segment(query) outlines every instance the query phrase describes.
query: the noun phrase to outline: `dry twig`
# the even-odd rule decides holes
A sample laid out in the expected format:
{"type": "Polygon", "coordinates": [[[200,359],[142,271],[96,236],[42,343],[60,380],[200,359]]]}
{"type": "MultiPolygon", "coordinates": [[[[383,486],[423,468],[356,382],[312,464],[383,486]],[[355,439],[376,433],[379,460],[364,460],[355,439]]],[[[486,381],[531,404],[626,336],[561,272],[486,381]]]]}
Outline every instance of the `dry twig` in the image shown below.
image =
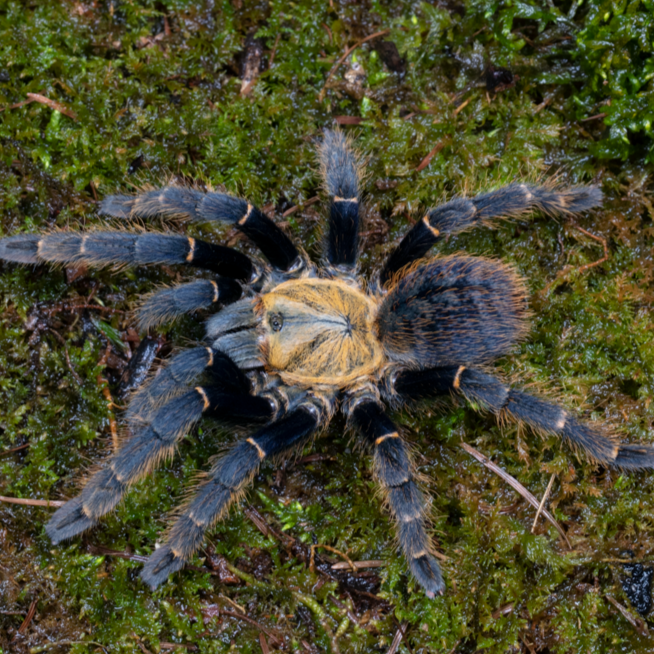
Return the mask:
{"type": "Polygon", "coordinates": [[[630,611],[611,596],[607,594],[605,596],[608,601],[616,607],[623,616],[637,631],[640,635],[649,638],[650,634],[646,623],[642,620],[632,615],[630,611]]]}
{"type": "Polygon", "coordinates": [[[12,643],[15,642],[19,634],[24,635],[35,614],[38,601],[38,598],[35,598],[31,603],[26,616],[23,622],[14,636],[11,641],[12,643]]]}
{"type": "Polygon", "coordinates": [[[609,256],[608,248],[606,239],[597,236],[588,231],[573,223],[572,223],[574,228],[596,241],[602,244],[604,253],[604,256],[596,261],[589,264],[586,264],[578,269],[578,273],[601,264],[608,260],[609,256]]]}
{"type": "Polygon", "coordinates": [[[294,206],[289,209],[282,214],[282,217],[285,218],[291,215],[297,211],[303,209],[316,203],[320,200],[319,196],[314,196],[304,202],[294,206]]]}
{"type": "Polygon", "coordinates": [[[551,491],[556,474],[552,473],[551,477],[545,492],[539,506],[535,517],[532,526],[531,533],[534,533],[538,520],[548,498],[551,491]]]}
{"type": "Polygon", "coordinates": [[[406,633],[408,626],[408,622],[404,622],[398,629],[393,640],[389,649],[388,649],[386,654],[395,654],[402,640],[406,633]]]}
{"type": "Polygon", "coordinates": [[[419,172],[428,166],[431,161],[436,154],[445,147],[449,141],[449,138],[444,138],[433,148],[416,168],[414,172],[419,172]]]}
{"type": "MultiPolygon", "coordinates": [[[[466,443],[461,443],[461,447],[467,452],[505,481],[521,495],[533,506],[538,510],[540,504],[534,495],[523,486],[522,484],[476,449],[466,443]]],[[[573,549],[570,544],[564,531],[552,515],[546,510],[542,508],[542,513],[557,530],[569,549],[573,549]]]]}
{"type": "Polygon", "coordinates": [[[339,562],[332,565],[331,568],[333,570],[342,570],[351,569],[353,565],[357,570],[359,569],[383,567],[386,563],[386,562],[382,560],[357,561],[351,562],[348,558],[348,562],[339,562]]]}
{"type": "Polygon", "coordinates": [[[0,457],[8,455],[24,449],[25,449],[31,445],[29,442],[22,445],[0,452],[0,457]]]}
{"type": "Polygon", "coordinates": [[[64,505],[65,501],[45,500],[28,499],[20,498],[15,498],[0,496],[0,502],[10,503],[19,505],[34,506],[40,506],[49,508],[52,507],[59,507],[64,505]]]}
{"type": "Polygon", "coordinates": [[[340,556],[346,560],[352,571],[356,573],[357,568],[350,558],[344,553],[330,546],[322,544],[316,544],[311,546],[310,563],[309,567],[310,571],[315,573],[315,550],[319,548],[327,550],[340,556]]]}

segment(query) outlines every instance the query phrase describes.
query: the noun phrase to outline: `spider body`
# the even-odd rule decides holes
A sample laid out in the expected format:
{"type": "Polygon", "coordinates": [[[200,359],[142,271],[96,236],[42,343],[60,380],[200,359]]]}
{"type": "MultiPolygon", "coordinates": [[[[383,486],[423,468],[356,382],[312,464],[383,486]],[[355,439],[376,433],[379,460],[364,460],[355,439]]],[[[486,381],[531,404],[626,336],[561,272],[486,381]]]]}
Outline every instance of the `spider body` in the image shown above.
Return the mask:
{"type": "Polygon", "coordinates": [[[246,201],[231,196],[172,186],[132,196],[111,196],[102,203],[101,213],[123,219],[161,215],[230,223],[258,245],[267,261],[255,260],[235,250],[177,234],[126,231],[56,232],[43,235],[20,235],[0,240],[0,259],[22,263],[55,262],[94,265],[177,264],[202,268],[218,275],[158,291],[145,300],[137,318],[144,331],[185,312],[205,308],[220,308],[207,320],[205,343],[178,353],[132,396],[125,418],[131,434],[76,497],[57,510],[45,529],[55,544],[91,528],[117,505],[132,484],[174,452],[179,441],[204,416],[249,428],[249,434],[215,462],[197,492],[180,511],[163,544],[146,562],[141,576],[153,589],[182,567],[202,544],[205,533],[241,496],[263,460],[297,451],[341,409],[358,439],[372,451],[375,474],[397,527],[398,541],[413,575],[431,597],[445,588],[428,531],[428,502],[420,489],[408,445],[384,408],[445,395],[459,396],[500,417],[525,422],[537,431],[555,434],[599,463],[630,469],[654,467],[654,447],[623,444],[603,428],[582,423],[564,409],[504,384],[488,372],[490,364],[526,334],[528,314],[524,284],[512,268],[498,261],[462,255],[422,259],[443,236],[536,208],[553,215],[581,212],[600,204],[602,194],[591,186],[561,190],[517,183],[473,198],[458,198],[429,211],[410,229],[373,280],[363,283],[356,271],[359,217],[358,160],[340,132],[326,132],[319,153],[330,203],[324,266],[315,267],[271,220],[246,201]]]}

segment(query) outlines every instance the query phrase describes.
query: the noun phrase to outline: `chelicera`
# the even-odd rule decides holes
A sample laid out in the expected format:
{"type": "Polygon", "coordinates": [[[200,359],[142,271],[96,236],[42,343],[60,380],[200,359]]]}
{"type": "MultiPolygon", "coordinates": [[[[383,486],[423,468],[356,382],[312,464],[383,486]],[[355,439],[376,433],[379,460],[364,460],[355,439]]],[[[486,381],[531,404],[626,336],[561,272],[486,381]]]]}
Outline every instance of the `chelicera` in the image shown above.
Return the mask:
{"type": "Polygon", "coordinates": [[[206,531],[226,514],[231,504],[241,496],[264,459],[292,453],[325,428],[336,411],[342,411],[357,438],[372,452],[375,474],[397,527],[398,540],[412,574],[430,597],[445,589],[428,530],[427,501],[421,490],[406,441],[388,415],[387,408],[453,393],[498,416],[523,422],[540,432],[555,434],[599,463],[630,469],[654,466],[654,450],[651,446],[622,444],[604,428],[583,423],[561,407],[508,386],[488,372],[490,364],[527,333],[526,285],[511,267],[497,260],[463,255],[424,257],[443,236],[537,209],[551,215],[574,214],[601,204],[601,192],[592,186],[563,189],[517,183],[474,197],[456,198],[423,214],[371,279],[363,280],[357,273],[360,190],[358,157],[342,133],[326,131],[319,150],[329,209],[322,266],[315,265],[272,220],[245,199],[173,185],[134,196],[112,195],[102,203],[101,214],[117,218],[179,217],[232,224],[252,240],[266,259],[252,258],[236,250],[178,234],[120,230],[17,235],[0,241],[0,257],[13,262],[103,265],[179,264],[203,268],[214,276],[155,292],[145,300],[138,313],[139,328],[147,330],[186,312],[213,307],[217,310],[207,321],[204,344],[178,353],[133,395],[125,418],[131,435],[75,497],[55,512],[45,530],[56,544],[95,526],[102,517],[114,509],[131,485],[174,452],[179,441],[204,415],[250,428],[248,434],[215,462],[192,498],[181,508],[162,546],[146,561],[140,577],[154,589],[183,566],[201,546],[206,531]]]}

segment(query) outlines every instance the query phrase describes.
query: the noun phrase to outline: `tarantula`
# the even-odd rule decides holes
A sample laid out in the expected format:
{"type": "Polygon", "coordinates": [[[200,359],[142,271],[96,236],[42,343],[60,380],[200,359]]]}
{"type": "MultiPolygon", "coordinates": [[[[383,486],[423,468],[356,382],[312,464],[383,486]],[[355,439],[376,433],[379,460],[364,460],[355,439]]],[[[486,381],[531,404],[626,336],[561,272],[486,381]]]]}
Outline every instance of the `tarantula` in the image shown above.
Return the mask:
{"type": "Polygon", "coordinates": [[[398,540],[412,574],[430,597],[443,592],[444,584],[427,529],[427,502],[419,486],[407,443],[384,408],[453,393],[496,415],[524,422],[537,431],[556,434],[597,462],[629,469],[654,467],[653,446],[622,444],[604,430],[580,422],[566,410],[507,385],[481,369],[506,353],[528,330],[525,284],[511,267],[495,260],[458,254],[425,260],[426,253],[444,236],[536,208],[551,215],[579,213],[601,204],[601,192],[592,186],[562,189],[516,183],[475,197],[460,197],[427,212],[409,231],[368,284],[357,275],[360,162],[342,133],[326,131],[318,151],[330,206],[323,267],[316,267],[276,224],[248,201],[225,194],[171,186],[133,196],[112,195],[101,204],[101,214],[118,218],[181,217],[232,224],[254,242],[268,261],[255,260],[233,249],[176,234],[121,231],[58,232],[19,235],[0,240],[0,258],[13,262],[106,265],[183,264],[209,270],[217,276],[157,291],[146,300],[138,312],[139,328],[146,330],[183,313],[209,307],[221,308],[207,320],[205,344],[179,353],[133,396],[125,416],[131,435],[87,483],[80,494],[56,511],[45,530],[55,545],[90,528],[117,505],[130,486],[175,450],[177,443],[203,415],[241,425],[264,424],[218,459],[192,499],[181,509],[162,546],[146,561],[140,577],[153,588],[183,566],[201,545],[206,532],[242,494],[264,459],[296,451],[340,409],[361,441],[373,450],[374,471],[397,527],[398,540]]]}

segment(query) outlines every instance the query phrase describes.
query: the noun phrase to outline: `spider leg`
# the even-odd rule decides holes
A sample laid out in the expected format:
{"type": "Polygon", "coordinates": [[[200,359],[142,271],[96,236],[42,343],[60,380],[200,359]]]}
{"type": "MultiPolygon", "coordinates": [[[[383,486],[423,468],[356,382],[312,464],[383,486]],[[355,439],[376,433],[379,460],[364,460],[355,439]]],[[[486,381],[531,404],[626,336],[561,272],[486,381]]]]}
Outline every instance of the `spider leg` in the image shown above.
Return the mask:
{"type": "Polygon", "coordinates": [[[214,280],[200,280],[164,289],[150,295],[137,312],[139,330],[145,330],[154,327],[185,313],[208,307],[216,303],[229,304],[234,302],[242,296],[242,287],[236,281],[225,278],[218,278],[214,280]]]}
{"type": "Polygon", "coordinates": [[[167,365],[160,370],[157,375],[139,388],[131,398],[126,414],[127,423],[141,423],[150,419],[151,414],[174,395],[184,392],[205,370],[211,374],[213,388],[226,393],[249,396],[252,390],[250,381],[227,354],[208,347],[197,347],[177,353],[170,360],[167,365]]]}
{"type": "Polygon", "coordinates": [[[391,512],[397,524],[398,539],[412,573],[430,598],[444,591],[444,585],[439,564],[433,554],[433,548],[426,527],[427,503],[417,483],[407,444],[401,437],[393,423],[386,415],[383,408],[375,399],[363,398],[350,409],[349,419],[374,452],[375,476],[382,487],[391,512]]]}
{"type": "Polygon", "coordinates": [[[594,462],[625,469],[654,468],[654,446],[620,443],[614,438],[600,429],[579,421],[563,408],[518,390],[511,388],[492,376],[477,370],[459,366],[452,366],[415,371],[402,371],[395,377],[394,392],[407,399],[416,400],[455,392],[474,404],[495,414],[523,422],[540,432],[556,434],[576,449],[582,449],[594,462]]]}
{"type": "Polygon", "coordinates": [[[515,217],[533,209],[538,209],[552,216],[573,214],[585,211],[599,205],[602,200],[601,190],[594,187],[577,187],[561,190],[557,190],[541,186],[521,184],[512,184],[503,188],[471,198],[457,198],[431,210],[410,230],[389,257],[380,275],[380,282],[383,287],[396,276],[406,266],[423,257],[434,244],[449,234],[460,232],[501,217],[515,217]]]}
{"type": "Polygon", "coordinates": [[[197,493],[183,510],[172,527],[164,545],[155,551],[144,565],[141,578],[153,589],[162,583],[171,573],[180,570],[201,545],[205,531],[226,514],[231,504],[238,499],[255,474],[263,460],[285,452],[300,445],[316,430],[322,415],[314,404],[302,404],[283,418],[263,428],[252,436],[239,443],[225,455],[216,461],[209,473],[207,481],[201,485],[197,493]]]}
{"type": "Polygon", "coordinates": [[[358,175],[359,163],[353,150],[342,132],[326,130],[319,151],[319,156],[326,189],[330,199],[329,214],[329,227],[327,239],[327,258],[330,264],[350,268],[355,267],[357,256],[359,215],[358,192],[358,175]]]}
{"type": "Polygon", "coordinates": [[[0,259],[22,263],[39,263],[43,262],[85,264],[96,267],[115,264],[134,265],[161,264],[183,264],[203,268],[224,276],[249,282],[255,274],[255,267],[247,256],[230,248],[179,235],[154,233],[136,233],[116,231],[94,231],[90,232],[56,232],[42,235],[24,234],[0,240],[0,259]]]}
{"type": "Polygon", "coordinates": [[[46,526],[46,532],[54,544],[73,537],[97,524],[100,518],[115,508],[128,488],[151,470],[161,460],[172,456],[178,442],[204,414],[222,419],[258,421],[266,421],[273,418],[275,410],[270,401],[263,397],[229,393],[209,386],[192,389],[171,398],[156,410],[134,430],[134,434],[110,459],[107,466],[92,476],[80,494],[58,509],[46,526]]]}
{"type": "Polygon", "coordinates": [[[101,203],[100,214],[121,218],[146,218],[158,216],[175,217],[186,217],[199,221],[218,221],[232,224],[254,242],[275,268],[286,271],[298,262],[299,253],[287,235],[270,219],[257,208],[242,199],[224,194],[211,192],[207,193],[183,187],[168,186],[163,188],[145,192],[135,196],[121,195],[113,195],[108,197],[101,203]]]}

